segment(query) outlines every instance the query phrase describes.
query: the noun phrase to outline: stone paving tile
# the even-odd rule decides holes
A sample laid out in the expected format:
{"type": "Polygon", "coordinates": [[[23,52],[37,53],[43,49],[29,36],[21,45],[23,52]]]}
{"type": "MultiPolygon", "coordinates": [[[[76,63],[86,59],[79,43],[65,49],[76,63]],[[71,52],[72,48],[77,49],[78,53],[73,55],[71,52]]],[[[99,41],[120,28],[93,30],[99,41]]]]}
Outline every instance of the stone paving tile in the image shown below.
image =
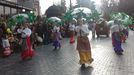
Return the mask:
{"type": "Polygon", "coordinates": [[[134,75],[134,64],[133,66],[134,61],[133,56],[134,58],[134,48],[133,44],[134,36],[134,32],[130,32],[130,35],[126,43],[124,44],[123,45],[124,52],[122,56],[116,55],[114,51],[113,50],[111,43],[111,38],[106,38],[102,36],[101,38],[95,39],[91,39],[91,35],[89,36],[91,43],[92,51],[92,55],[94,59],[94,61],[89,68],[85,69],[81,69],[79,63],[78,65],[79,60],[79,56],[77,50],[75,50],[76,44],[76,43],[72,45],[69,44],[69,39],[63,39],[62,42],[62,46],[61,50],[55,50],[54,52],[52,45],[42,46],[36,49],[36,53],[33,59],[29,61],[22,62],[20,56],[20,54],[14,54],[10,57],[6,58],[0,58],[0,75],[134,75]]]}

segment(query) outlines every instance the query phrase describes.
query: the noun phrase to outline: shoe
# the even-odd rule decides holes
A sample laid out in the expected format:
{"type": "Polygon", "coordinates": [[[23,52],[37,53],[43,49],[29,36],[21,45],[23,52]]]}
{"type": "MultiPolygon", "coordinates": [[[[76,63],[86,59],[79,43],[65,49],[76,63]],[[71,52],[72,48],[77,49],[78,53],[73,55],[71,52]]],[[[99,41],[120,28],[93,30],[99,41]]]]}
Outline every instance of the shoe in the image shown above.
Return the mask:
{"type": "Polygon", "coordinates": [[[82,64],[81,67],[84,68],[85,68],[85,64],[82,64]]]}
{"type": "Polygon", "coordinates": [[[121,52],[114,52],[119,55],[123,55],[123,53],[121,52]]]}

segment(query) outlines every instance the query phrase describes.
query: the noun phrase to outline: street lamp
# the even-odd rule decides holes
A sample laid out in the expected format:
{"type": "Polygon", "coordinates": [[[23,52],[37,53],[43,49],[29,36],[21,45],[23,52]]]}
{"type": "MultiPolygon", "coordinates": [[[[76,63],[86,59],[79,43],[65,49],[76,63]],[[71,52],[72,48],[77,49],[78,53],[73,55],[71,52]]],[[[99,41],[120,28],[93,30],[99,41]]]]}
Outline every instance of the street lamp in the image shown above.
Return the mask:
{"type": "Polygon", "coordinates": [[[22,12],[25,12],[25,9],[22,9],[22,12]]]}
{"type": "Polygon", "coordinates": [[[72,8],[72,1],[70,0],[70,11],[72,8]]]}
{"type": "Polygon", "coordinates": [[[30,11],[30,13],[33,13],[33,11],[30,11]]]}

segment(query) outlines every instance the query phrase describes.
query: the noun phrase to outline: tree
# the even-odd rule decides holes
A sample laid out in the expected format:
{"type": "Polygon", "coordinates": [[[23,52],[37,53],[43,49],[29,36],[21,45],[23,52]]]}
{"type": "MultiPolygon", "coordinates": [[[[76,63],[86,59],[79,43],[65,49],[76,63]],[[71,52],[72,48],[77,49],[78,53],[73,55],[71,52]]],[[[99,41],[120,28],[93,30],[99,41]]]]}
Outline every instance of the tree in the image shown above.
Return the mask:
{"type": "Polygon", "coordinates": [[[65,0],[61,0],[61,6],[60,4],[61,8],[61,12],[64,13],[66,12],[66,8],[65,4],[66,6],[66,1],[65,0]]]}
{"type": "Polygon", "coordinates": [[[92,1],[88,0],[77,0],[77,4],[80,8],[81,5],[81,7],[85,7],[90,8],[90,2],[92,1]]]}
{"type": "Polygon", "coordinates": [[[51,6],[47,9],[45,15],[46,13],[47,18],[51,17],[55,17],[53,16],[58,17],[62,15],[61,12],[60,6],[52,5],[54,6],[51,6]]]}
{"type": "Polygon", "coordinates": [[[128,1],[124,0],[120,0],[119,5],[119,11],[124,12],[134,17],[134,13],[133,15],[134,12],[134,8],[133,10],[134,4],[133,5],[134,1],[134,0],[126,0],[128,1]]]}
{"type": "Polygon", "coordinates": [[[118,11],[118,1],[116,0],[101,0],[102,5],[101,8],[103,15],[103,17],[107,20],[111,19],[110,18],[110,13],[114,11],[118,11]]]}

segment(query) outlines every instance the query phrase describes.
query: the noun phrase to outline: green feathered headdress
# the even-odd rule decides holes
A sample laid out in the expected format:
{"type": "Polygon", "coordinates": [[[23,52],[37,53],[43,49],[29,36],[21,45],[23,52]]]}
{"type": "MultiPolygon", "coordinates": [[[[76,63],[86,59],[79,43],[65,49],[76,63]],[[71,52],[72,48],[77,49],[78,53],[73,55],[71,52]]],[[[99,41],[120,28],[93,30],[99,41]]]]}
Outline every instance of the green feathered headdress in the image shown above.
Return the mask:
{"type": "Polygon", "coordinates": [[[111,21],[112,20],[117,20],[121,22],[121,24],[125,26],[126,27],[127,27],[133,23],[133,18],[126,14],[127,13],[121,12],[114,12],[110,14],[111,21]]]}

